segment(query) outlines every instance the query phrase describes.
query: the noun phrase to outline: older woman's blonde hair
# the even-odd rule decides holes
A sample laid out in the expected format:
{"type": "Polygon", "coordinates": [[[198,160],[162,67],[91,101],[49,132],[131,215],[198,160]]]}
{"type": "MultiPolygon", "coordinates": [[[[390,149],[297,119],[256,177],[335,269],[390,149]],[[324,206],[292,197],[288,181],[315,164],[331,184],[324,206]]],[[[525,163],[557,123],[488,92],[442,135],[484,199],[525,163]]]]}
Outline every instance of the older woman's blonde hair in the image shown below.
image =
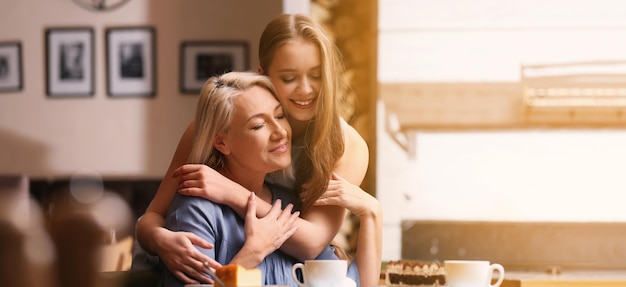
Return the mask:
{"type": "Polygon", "coordinates": [[[295,164],[296,180],[295,188],[299,190],[302,184],[307,182],[310,184],[307,195],[302,202],[302,213],[306,214],[313,205],[314,201],[325,191],[331,178],[333,168],[344,152],[344,139],[340,119],[341,90],[348,86],[341,76],[343,71],[339,51],[319,23],[309,16],[298,14],[284,14],[276,17],[269,22],[262,34],[259,45],[259,54],[260,66],[266,74],[277,50],[287,42],[301,38],[314,44],[320,49],[321,69],[321,85],[316,106],[315,117],[311,124],[312,129],[308,131],[306,157],[300,157],[295,164]]]}
{"type": "Polygon", "coordinates": [[[214,141],[218,132],[228,132],[234,107],[234,99],[253,86],[258,86],[264,88],[270,92],[274,97],[278,99],[276,92],[271,82],[268,77],[252,72],[231,72],[218,76],[212,77],[206,81],[201,91],[197,107],[195,118],[195,134],[189,158],[189,163],[204,164],[214,169],[218,170],[224,167],[224,155],[214,147],[214,141]]]}

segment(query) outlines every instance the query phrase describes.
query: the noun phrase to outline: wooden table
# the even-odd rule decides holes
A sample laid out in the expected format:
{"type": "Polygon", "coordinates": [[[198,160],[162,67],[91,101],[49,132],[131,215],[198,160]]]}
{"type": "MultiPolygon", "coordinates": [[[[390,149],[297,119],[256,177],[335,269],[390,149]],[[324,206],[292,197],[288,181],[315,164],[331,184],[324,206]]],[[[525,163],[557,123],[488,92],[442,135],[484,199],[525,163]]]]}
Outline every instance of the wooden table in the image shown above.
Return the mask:
{"type": "Polygon", "coordinates": [[[550,274],[546,272],[529,272],[505,271],[505,280],[500,287],[590,287],[622,287],[626,286],[626,270],[579,270],[573,271],[564,271],[559,274],[550,274]]]}

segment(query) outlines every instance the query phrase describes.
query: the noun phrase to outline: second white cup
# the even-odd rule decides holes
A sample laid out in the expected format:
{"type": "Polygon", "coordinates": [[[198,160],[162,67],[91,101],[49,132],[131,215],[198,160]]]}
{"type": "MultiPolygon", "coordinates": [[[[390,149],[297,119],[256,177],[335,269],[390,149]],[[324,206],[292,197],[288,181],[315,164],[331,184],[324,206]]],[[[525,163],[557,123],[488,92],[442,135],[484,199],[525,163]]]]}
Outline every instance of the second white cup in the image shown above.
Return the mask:
{"type": "Polygon", "coordinates": [[[445,260],[444,264],[446,272],[446,283],[451,287],[498,287],[504,281],[504,269],[502,265],[495,263],[491,265],[489,261],[471,260],[445,260]],[[494,271],[498,271],[498,276],[495,283],[491,284],[492,278],[493,280],[494,271]]]}

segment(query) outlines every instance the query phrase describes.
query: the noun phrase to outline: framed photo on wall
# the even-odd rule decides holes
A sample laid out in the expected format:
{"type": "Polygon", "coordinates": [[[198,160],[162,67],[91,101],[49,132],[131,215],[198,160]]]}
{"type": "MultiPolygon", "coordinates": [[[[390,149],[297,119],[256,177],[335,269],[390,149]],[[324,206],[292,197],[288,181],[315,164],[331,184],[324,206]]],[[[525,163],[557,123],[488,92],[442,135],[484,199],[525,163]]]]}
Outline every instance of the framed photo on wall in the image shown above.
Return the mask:
{"type": "Polygon", "coordinates": [[[107,28],[106,33],[107,90],[109,96],[122,98],[125,97],[153,97],[156,93],[156,73],[155,32],[152,27],[124,27],[120,28],[107,28]]]}
{"type": "Polygon", "coordinates": [[[244,71],[249,69],[248,56],[248,43],[244,41],[186,41],[181,44],[181,61],[180,88],[182,93],[193,94],[198,94],[206,80],[212,76],[231,71],[244,71]]]}
{"type": "Polygon", "coordinates": [[[23,78],[22,80],[23,73],[22,69],[21,42],[0,42],[0,92],[12,92],[21,90],[23,86],[23,78]]]}
{"type": "Polygon", "coordinates": [[[77,97],[92,96],[94,92],[94,33],[92,28],[78,28],[52,28],[46,29],[46,61],[47,95],[52,98],[63,97],[77,97]]]}

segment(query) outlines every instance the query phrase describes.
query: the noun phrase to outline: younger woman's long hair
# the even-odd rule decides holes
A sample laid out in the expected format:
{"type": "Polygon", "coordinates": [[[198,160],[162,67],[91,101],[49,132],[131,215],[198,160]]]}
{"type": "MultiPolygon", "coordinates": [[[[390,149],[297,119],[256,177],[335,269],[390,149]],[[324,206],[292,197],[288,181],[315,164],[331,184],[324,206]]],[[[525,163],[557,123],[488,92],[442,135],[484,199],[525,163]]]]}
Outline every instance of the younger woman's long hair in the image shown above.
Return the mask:
{"type": "Polygon", "coordinates": [[[194,138],[189,158],[189,163],[204,164],[216,170],[224,169],[224,155],[214,147],[215,138],[219,132],[227,132],[229,128],[234,107],[234,99],[253,86],[258,86],[264,88],[277,98],[276,92],[270,80],[265,76],[252,72],[231,72],[218,76],[212,77],[206,81],[201,91],[198,101],[195,119],[195,131],[194,138]]]}
{"type": "Polygon", "coordinates": [[[270,64],[277,49],[287,42],[299,38],[309,41],[319,48],[321,55],[321,85],[317,101],[315,114],[305,140],[307,147],[305,156],[301,156],[295,164],[296,190],[301,193],[302,183],[308,183],[307,196],[302,199],[302,215],[306,214],[312,207],[315,201],[326,190],[334,168],[337,162],[344,153],[344,138],[341,123],[339,108],[342,100],[340,91],[347,86],[346,81],[341,77],[343,70],[340,57],[340,52],[325,32],[322,26],[311,17],[300,14],[284,14],[276,17],[269,22],[262,34],[259,45],[259,58],[261,68],[267,73],[270,64]]]}

